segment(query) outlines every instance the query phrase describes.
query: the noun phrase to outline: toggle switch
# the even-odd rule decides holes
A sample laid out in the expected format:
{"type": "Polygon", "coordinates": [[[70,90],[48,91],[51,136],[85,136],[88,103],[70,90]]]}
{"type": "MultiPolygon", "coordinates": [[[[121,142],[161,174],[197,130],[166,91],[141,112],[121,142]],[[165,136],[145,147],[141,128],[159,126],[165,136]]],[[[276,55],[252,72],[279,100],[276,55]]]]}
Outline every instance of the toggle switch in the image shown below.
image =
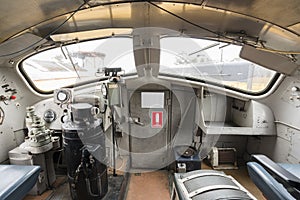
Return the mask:
{"type": "Polygon", "coordinates": [[[291,90],[293,92],[299,92],[299,88],[295,86],[293,86],[291,90]]]}

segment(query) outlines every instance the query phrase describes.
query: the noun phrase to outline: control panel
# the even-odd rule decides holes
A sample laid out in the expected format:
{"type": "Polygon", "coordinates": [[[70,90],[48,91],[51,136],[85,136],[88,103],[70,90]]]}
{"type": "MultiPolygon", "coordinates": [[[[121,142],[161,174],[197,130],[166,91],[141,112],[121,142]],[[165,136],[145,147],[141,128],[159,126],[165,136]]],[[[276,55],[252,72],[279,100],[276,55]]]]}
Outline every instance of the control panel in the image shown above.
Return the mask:
{"type": "Polygon", "coordinates": [[[5,76],[2,76],[0,80],[0,102],[2,102],[6,105],[10,104],[13,101],[17,99],[17,94],[18,92],[16,87],[14,83],[15,82],[10,81],[9,82],[5,76]]]}

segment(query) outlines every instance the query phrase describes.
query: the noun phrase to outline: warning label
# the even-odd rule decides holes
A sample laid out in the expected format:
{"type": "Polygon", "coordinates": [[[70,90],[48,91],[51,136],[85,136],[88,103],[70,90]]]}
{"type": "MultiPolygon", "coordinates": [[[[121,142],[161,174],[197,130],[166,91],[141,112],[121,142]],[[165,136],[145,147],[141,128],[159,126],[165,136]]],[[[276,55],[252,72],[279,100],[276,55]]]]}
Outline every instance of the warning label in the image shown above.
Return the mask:
{"type": "Polygon", "coordinates": [[[163,124],[163,112],[161,111],[154,111],[152,112],[151,123],[151,127],[154,128],[162,128],[163,124]]]}

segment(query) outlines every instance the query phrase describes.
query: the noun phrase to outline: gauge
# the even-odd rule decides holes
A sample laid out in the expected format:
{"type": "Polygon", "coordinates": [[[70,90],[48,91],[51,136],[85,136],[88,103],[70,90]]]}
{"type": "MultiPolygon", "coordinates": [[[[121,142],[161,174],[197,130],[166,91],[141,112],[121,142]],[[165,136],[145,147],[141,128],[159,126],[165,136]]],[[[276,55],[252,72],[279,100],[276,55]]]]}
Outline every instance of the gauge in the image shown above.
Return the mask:
{"type": "Polygon", "coordinates": [[[62,104],[71,103],[72,97],[72,90],[67,88],[60,88],[62,89],[58,89],[54,91],[54,99],[55,103],[62,104]]]}
{"type": "Polygon", "coordinates": [[[57,99],[61,102],[62,102],[66,101],[68,97],[66,93],[63,91],[59,92],[57,95],[57,99]]]}
{"type": "Polygon", "coordinates": [[[55,111],[54,111],[50,109],[46,111],[45,112],[43,118],[45,122],[50,123],[51,123],[56,119],[56,115],[55,111]]]}

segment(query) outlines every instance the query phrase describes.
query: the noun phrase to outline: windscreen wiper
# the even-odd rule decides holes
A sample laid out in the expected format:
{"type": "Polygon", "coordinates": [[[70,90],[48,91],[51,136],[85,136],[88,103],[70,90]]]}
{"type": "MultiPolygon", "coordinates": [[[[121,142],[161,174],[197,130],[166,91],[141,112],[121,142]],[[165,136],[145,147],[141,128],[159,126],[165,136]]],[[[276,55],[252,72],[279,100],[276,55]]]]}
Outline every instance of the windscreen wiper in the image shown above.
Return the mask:
{"type": "Polygon", "coordinates": [[[221,43],[215,43],[213,44],[212,44],[201,49],[197,51],[193,52],[187,55],[190,56],[196,54],[202,51],[204,51],[219,45],[221,43]]]}

